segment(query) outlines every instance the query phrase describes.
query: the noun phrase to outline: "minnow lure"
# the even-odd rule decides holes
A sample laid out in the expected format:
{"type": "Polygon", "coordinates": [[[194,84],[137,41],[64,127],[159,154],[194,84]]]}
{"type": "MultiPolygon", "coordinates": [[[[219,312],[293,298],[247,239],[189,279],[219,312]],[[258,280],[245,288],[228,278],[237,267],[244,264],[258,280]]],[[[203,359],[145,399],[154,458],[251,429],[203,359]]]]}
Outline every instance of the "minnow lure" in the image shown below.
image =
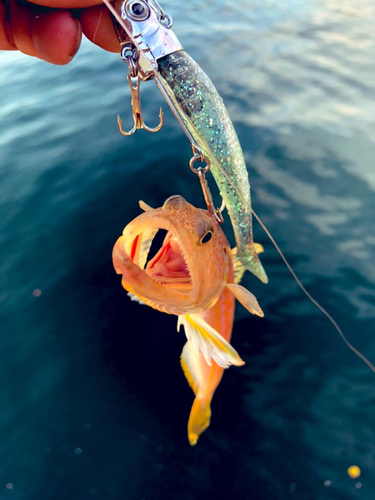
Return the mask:
{"type": "Polygon", "coordinates": [[[119,116],[118,121],[122,135],[129,135],[142,128],[151,132],[159,131],[163,123],[162,111],[160,111],[160,125],[154,129],[147,127],[142,120],[139,91],[141,81],[153,79],[164,97],[190,142],[194,155],[190,161],[190,166],[193,171],[203,170],[194,166],[195,162],[206,163],[206,170],[210,169],[217,184],[231,220],[237,246],[237,258],[243,270],[249,270],[263,282],[267,283],[268,279],[256,252],[253,241],[251,200],[249,179],[242,150],[235,130],[222,99],[208,76],[200,67],[183,49],[178,39],[171,29],[173,23],[172,18],[163,11],[156,0],[127,0],[115,3],[115,9],[107,0],[103,0],[114,16],[114,24],[122,47],[121,56],[128,65],[130,72],[128,79],[131,92],[134,123],[133,129],[129,132],[124,132],[119,116]]]}

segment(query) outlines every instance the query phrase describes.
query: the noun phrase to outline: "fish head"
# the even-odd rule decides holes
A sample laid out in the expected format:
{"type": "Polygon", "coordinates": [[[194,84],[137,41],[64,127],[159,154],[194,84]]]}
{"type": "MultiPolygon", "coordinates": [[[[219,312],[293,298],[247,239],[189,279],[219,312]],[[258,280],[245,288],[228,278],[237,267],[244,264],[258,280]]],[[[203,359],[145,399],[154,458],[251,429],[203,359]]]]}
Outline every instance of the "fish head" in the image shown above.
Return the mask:
{"type": "Polygon", "coordinates": [[[216,218],[204,210],[196,208],[179,195],[168,198],[162,207],[148,210],[137,217],[125,227],[122,235],[117,241],[113,250],[113,261],[116,272],[122,275],[122,285],[129,292],[148,305],[160,311],[179,315],[202,311],[213,305],[219,297],[225,286],[232,264],[229,244],[216,218]],[[165,235],[159,247],[154,248],[159,231],[165,235]]]}

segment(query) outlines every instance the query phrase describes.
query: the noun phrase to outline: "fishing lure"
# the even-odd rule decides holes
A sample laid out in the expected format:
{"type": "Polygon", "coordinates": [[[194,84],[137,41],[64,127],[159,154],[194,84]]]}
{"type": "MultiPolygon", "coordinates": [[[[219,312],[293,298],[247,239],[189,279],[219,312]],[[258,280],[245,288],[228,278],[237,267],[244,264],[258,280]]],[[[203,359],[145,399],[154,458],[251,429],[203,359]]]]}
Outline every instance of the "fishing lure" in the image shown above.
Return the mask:
{"type": "Polygon", "coordinates": [[[171,16],[165,13],[156,0],[127,0],[115,3],[115,8],[107,0],[103,0],[113,15],[116,32],[122,47],[121,56],[129,67],[128,82],[131,90],[134,127],[128,132],[123,130],[121,120],[118,116],[119,129],[123,135],[131,135],[138,129],[144,129],[150,132],[157,132],[163,126],[163,114],[160,110],[160,125],[153,129],[143,123],[140,99],[140,82],[153,79],[189,140],[193,151],[190,166],[194,173],[211,171],[231,220],[237,246],[237,258],[242,271],[249,270],[263,282],[267,284],[268,280],[253,243],[252,215],[249,179],[242,150],[235,130],[222,99],[210,79],[197,63],[184,50],[178,39],[171,29],[173,22],[171,16]],[[195,166],[196,162],[206,164],[205,168],[195,166]]]}

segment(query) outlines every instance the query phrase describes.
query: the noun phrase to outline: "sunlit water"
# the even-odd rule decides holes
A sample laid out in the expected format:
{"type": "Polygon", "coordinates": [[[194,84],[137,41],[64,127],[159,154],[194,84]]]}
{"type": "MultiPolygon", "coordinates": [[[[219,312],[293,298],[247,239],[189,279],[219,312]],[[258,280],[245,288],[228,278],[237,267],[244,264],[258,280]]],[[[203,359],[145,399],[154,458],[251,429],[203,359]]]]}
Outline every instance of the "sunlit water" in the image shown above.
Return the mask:
{"type": "MultiPolygon", "coordinates": [[[[204,206],[199,184],[187,167],[191,152],[182,131],[164,104],[166,124],[157,135],[140,132],[128,139],[117,132],[116,113],[121,113],[126,128],[132,126],[126,68],[119,58],[85,43],[72,65],[58,68],[14,53],[0,53],[0,316],[1,326],[0,349],[0,499],[106,500],[231,498],[248,499],[373,499],[375,494],[375,376],[347,349],[330,324],[303,296],[260,227],[255,225],[255,239],[267,248],[262,260],[271,281],[266,287],[249,275],[243,283],[257,295],[267,317],[255,320],[238,307],[233,342],[247,366],[228,370],[214,398],[212,424],[195,449],[189,448],[185,427],[193,397],[178,364],[184,336],[175,332],[176,320],[129,301],[111,264],[111,248],[127,222],[139,213],[138,199],[157,207],[171,194],[180,194],[196,205],[204,206]],[[350,479],[346,468],[355,463],[363,470],[359,479],[350,479]]],[[[375,69],[375,9],[373,1],[191,1],[180,4],[171,0],[163,5],[175,18],[175,30],[187,50],[212,78],[226,103],[242,143],[251,180],[254,205],[308,289],[328,309],[355,345],[375,362],[374,320],[375,316],[375,163],[375,69]]],[[[143,101],[147,123],[155,127],[162,99],[152,82],[143,86],[143,101]]]]}

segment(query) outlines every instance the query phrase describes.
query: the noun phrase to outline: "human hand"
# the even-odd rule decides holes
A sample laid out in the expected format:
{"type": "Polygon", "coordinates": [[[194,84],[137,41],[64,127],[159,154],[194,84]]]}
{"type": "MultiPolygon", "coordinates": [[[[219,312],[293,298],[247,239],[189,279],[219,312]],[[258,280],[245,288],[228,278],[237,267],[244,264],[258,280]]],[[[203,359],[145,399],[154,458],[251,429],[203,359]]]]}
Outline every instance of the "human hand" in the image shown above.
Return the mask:
{"type": "Polygon", "coordinates": [[[69,63],[77,52],[81,44],[82,32],[92,42],[106,50],[113,52],[120,52],[120,46],[114,31],[110,14],[107,8],[100,0],[33,0],[33,3],[22,0],[0,0],[0,50],[19,50],[25,54],[37,57],[51,63],[62,65],[69,63]]]}

